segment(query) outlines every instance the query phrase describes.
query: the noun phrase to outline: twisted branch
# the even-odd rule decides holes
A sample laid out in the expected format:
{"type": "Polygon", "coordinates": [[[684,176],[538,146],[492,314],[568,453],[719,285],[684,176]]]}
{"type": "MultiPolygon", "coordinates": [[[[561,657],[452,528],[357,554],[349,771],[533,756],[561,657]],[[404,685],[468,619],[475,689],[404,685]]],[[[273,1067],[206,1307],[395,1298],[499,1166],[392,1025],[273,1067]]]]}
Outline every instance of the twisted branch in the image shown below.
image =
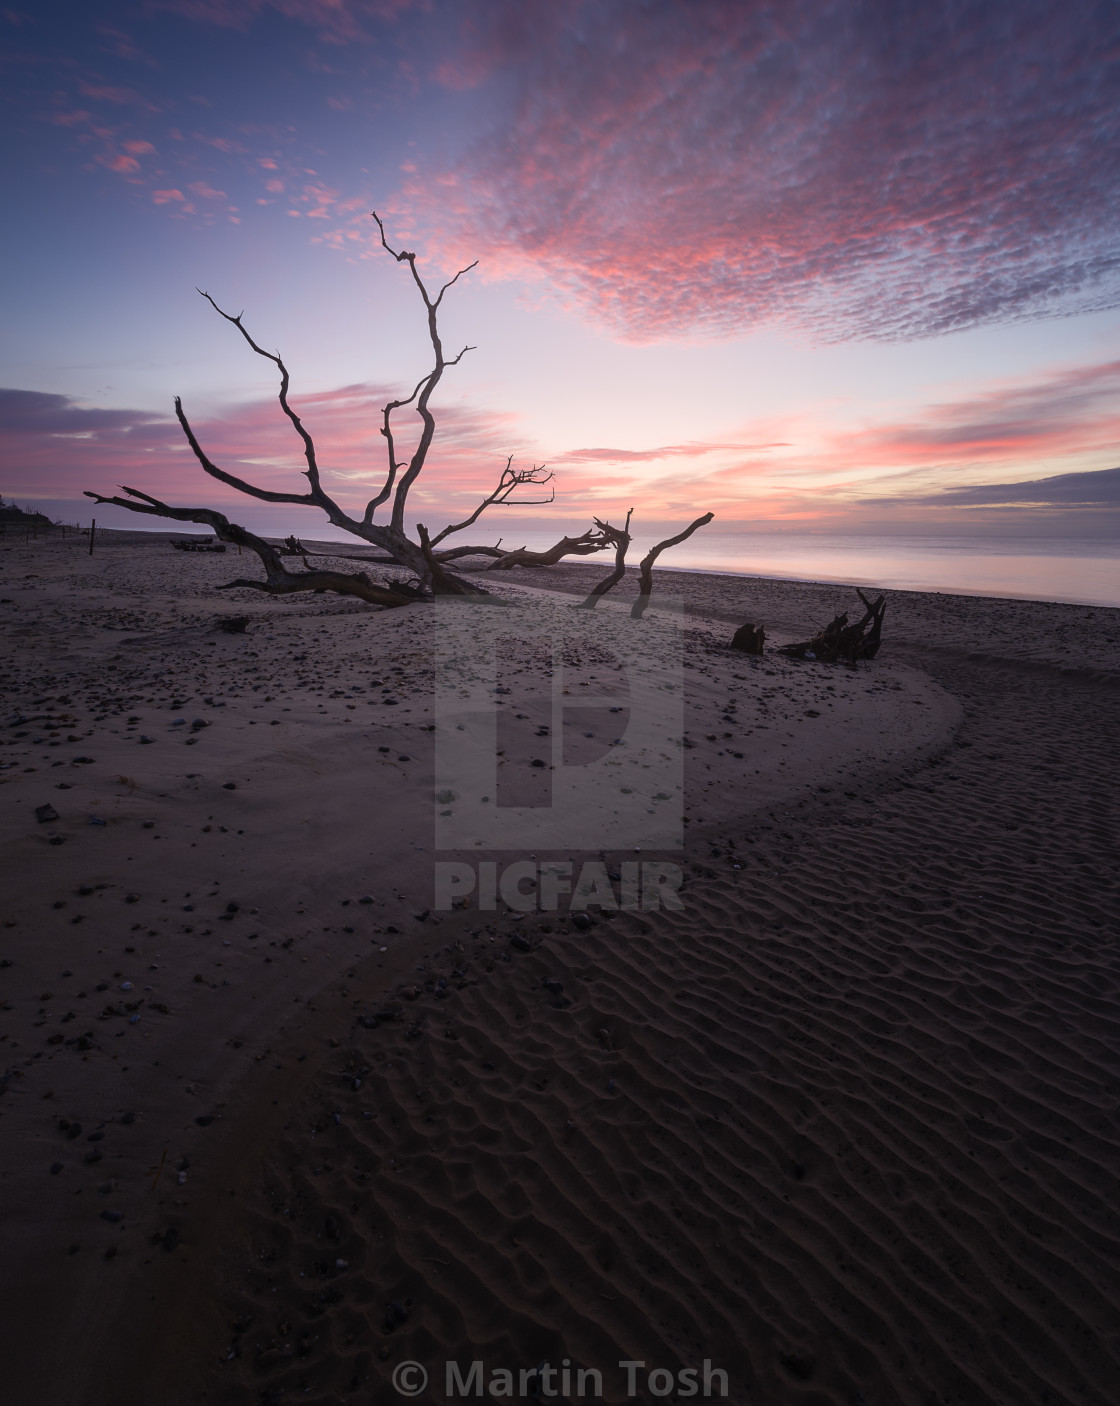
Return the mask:
{"type": "Polygon", "coordinates": [[[138,512],[180,521],[194,522],[210,526],[220,540],[251,549],[259,558],[267,575],[264,582],[240,578],[223,584],[217,589],[250,588],[272,595],[283,595],[301,591],[329,590],[340,594],[355,596],[372,604],[390,607],[406,604],[415,597],[391,583],[376,587],[365,573],[350,574],[339,572],[310,570],[300,573],[289,572],[283,564],[279,552],[269,543],[229,520],[221,513],[208,508],[180,508],[172,507],[141,491],[122,485],[122,490],[129,498],[102,495],[86,490],[85,495],[99,504],[111,504],[138,512]]]}
{"type": "Polygon", "coordinates": [[[551,490],[548,498],[536,500],[520,500],[510,497],[517,489],[526,485],[536,485],[550,482],[555,477],[552,472],[545,474],[545,465],[535,466],[529,469],[512,470],[512,455],[510,455],[496,487],[464,521],[444,527],[431,541],[433,547],[446,537],[473,524],[487,507],[496,504],[514,506],[540,505],[551,503],[555,498],[555,489],[551,490]]]}
{"type": "Polygon", "coordinates": [[[625,569],[625,558],[631,540],[629,530],[633,507],[627,513],[623,528],[617,528],[596,518],[592,519],[603,535],[606,542],[615,545],[615,564],[611,572],[594,587],[578,608],[593,609],[597,606],[600,598],[614,588],[623,577],[625,569]]]}
{"type": "MultiPolygon", "coordinates": [[[[376,212],[371,212],[379,230],[382,247],[399,263],[407,263],[426,308],[429,334],[435,361],[432,371],[417,386],[416,410],[423,423],[421,436],[407,468],[397,484],[393,496],[391,527],[400,533],[404,533],[404,515],[407,496],[412,484],[422,470],[435,432],[435,419],[429,408],[430,397],[438,384],[446,367],[456,365],[467,352],[476,348],[465,346],[454,359],[445,360],[437,323],[437,311],[446,292],[466,273],[477,266],[477,261],[461,270],[443,286],[433,301],[417,269],[415,252],[395,250],[388,244],[383,224],[376,212]]],[[[389,446],[390,475],[395,476],[393,443],[391,433],[386,436],[389,446]]],[[[388,426],[391,410],[386,408],[383,429],[388,426]]],[[[389,495],[384,489],[381,501],[389,495]]],[[[392,489],[388,481],[385,489],[392,489]]]]}
{"type": "Polygon", "coordinates": [[[652,592],[652,570],[654,562],[663,551],[680,543],[685,540],[701,527],[713,520],[714,514],[710,512],[692,522],[689,526],[677,535],[663,541],[652,547],[639,564],[639,594],[631,609],[631,618],[641,619],[649,605],[652,592]]]}

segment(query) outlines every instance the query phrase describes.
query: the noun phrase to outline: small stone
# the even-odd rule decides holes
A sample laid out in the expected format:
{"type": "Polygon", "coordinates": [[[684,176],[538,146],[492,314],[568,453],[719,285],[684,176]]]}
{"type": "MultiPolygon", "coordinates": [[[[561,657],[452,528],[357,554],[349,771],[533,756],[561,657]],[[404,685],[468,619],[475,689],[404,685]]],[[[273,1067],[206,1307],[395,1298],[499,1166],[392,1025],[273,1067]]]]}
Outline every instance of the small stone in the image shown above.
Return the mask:
{"type": "Polygon", "coordinates": [[[223,783],[223,789],[232,790],[237,789],[236,784],[232,782],[223,783]]]}
{"type": "Polygon", "coordinates": [[[48,803],[35,809],[35,813],[38,823],[50,823],[56,821],[60,818],[53,806],[48,803]]]}
{"type": "Polygon", "coordinates": [[[122,1221],[122,1212],[107,1208],[100,1213],[100,1218],[111,1223],[116,1223],[122,1221]]]}

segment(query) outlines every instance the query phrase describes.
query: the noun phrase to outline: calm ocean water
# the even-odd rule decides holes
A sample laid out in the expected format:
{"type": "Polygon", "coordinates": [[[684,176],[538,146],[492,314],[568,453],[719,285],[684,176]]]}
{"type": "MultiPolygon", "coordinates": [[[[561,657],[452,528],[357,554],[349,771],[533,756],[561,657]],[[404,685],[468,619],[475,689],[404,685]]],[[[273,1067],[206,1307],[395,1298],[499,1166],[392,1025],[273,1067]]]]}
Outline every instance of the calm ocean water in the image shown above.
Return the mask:
{"type": "MultiPolygon", "coordinates": [[[[838,535],[785,533],[701,533],[663,555],[660,562],[669,569],[689,569],[820,582],[832,582],[903,589],[1120,607],[1120,543],[1113,539],[1079,540],[838,535]]],[[[555,540],[555,532],[515,532],[517,543],[540,549],[555,540]]],[[[637,535],[628,558],[635,565],[650,543],[637,535]]],[[[606,565],[605,554],[590,560],[606,565]]]]}

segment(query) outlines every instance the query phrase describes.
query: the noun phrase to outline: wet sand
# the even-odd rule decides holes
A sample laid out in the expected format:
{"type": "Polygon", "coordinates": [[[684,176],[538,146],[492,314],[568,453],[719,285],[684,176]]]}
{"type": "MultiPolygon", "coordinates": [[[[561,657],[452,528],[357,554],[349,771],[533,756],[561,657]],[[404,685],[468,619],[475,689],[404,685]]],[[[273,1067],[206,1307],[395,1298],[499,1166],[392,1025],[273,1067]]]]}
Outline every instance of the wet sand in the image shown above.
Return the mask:
{"type": "MultiPolygon", "coordinates": [[[[87,559],[77,543],[12,546],[0,554],[9,641],[0,797],[6,864],[0,948],[6,1358],[14,1400],[55,1403],[393,1400],[390,1372],[406,1358],[427,1364],[442,1400],[444,1361],[517,1369],[562,1361],[602,1371],[605,1400],[629,1400],[620,1361],[643,1361],[636,1399],[652,1401],[647,1372],[714,1365],[729,1374],[728,1400],[763,1403],[1110,1402],[1116,1377],[1117,1222],[1117,611],[890,592],[883,654],[857,671],[727,654],[731,623],[764,620],[772,643],[804,637],[852,600],[838,587],[666,572],[660,581],[687,600],[684,911],[566,915],[432,911],[431,611],[421,605],[382,614],[325,597],[272,600],[211,587],[239,572],[226,558],[172,553],[164,537],[119,533],[87,559]],[[246,635],[216,632],[221,615],[250,614],[246,635]]],[[[558,609],[605,570],[579,565],[501,577],[497,590],[558,609]]],[[[534,734],[511,727],[510,763],[528,765],[534,734]]]]}

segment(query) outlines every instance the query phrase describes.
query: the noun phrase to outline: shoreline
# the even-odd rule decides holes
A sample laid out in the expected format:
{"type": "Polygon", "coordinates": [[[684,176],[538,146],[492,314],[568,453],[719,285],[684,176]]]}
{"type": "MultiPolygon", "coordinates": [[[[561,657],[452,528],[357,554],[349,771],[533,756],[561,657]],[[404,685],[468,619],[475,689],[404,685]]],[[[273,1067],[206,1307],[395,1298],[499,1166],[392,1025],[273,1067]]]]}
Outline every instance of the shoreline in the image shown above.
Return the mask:
{"type": "MultiPolygon", "coordinates": [[[[733,581],[770,581],[835,588],[844,586],[886,591],[901,595],[932,595],[1049,605],[1067,605],[1106,609],[1120,609],[1120,592],[1114,592],[1115,598],[1107,600],[1083,595],[1042,596],[1024,591],[1006,592],[978,587],[956,588],[924,583],[902,586],[883,586],[877,576],[863,574],[805,575],[775,570],[735,570],[724,567],[709,567],[694,565],[676,566],[662,561],[655,569],[655,573],[725,577],[733,581]]],[[[209,533],[195,531],[192,523],[182,531],[106,528],[98,529],[98,541],[104,533],[110,538],[141,540],[147,538],[169,539],[186,537],[211,538],[209,533]]],[[[342,542],[307,538],[304,543],[313,550],[328,553],[332,547],[346,547],[348,551],[363,550],[359,542],[347,540],[342,542]]],[[[600,566],[605,574],[607,569],[602,561],[571,559],[560,563],[554,570],[600,566]]],[[[1072,552],[1030,552],[1027,556],[1082,558],[1087,554],[1072,552]]],[[[969,538],[953,538],[950,550],[963,551],[969,545],[969,538]]],[[[283,546],[284,538],[266,535],[264,539],[274,546],[283,546]]],[[[626,568],[626,576],[637,576],[637,566],[629,563],[626,568]]],[[[1112,539],[1089,539],[1092,545],[1104,546],[1112,539]]],[[[983,553],[989,555],[1019,556],[1023,553],[1009,551],[1005,553],[983,553]]],[[[1082,539],[1055,539],[1057,544],[1082,539]]],[[[913,538],[915,545],[921,545],[925,538],[913,538]]],[[[472,568],[459,568],[473,574],[472,568]]],[[[878,537],[867,537],[872,544],[878,537]]],[[[88,528],[80,530],[88,537],[88,528]]],[[[1116,566],[1120,572],[1120,556],[1116,566]]]]}
{"type": "MultiPolygon", "coordinates": [[[[420,606],[380,614],[317,596],[293,604],[210,590],[230,568],[121,542],[90,562],[15,548],[0,556],[17,658],[4,701],[25,711],[62,682],[76,718],[80,683],[102,707],[0,777],[4,832],[16,861],[5,892],[3,1057],[16,1069],[0,1107],[12,1159],[4,1171],[14,1235],[5,1298],[25,1349],[19,1369],[45,1402],[257,1402],[263,1389],[317,1402],[366,1399],[397,1358],[470,1349],[496,1366],[569,1348],[587,1365],[622,1355],[729,1354],[739,1387],[776,1402],[807,1381],[828,1401],[924,1401],[877,1347],[861,1359],[849,1326],[858,1312],[916,1369],[884,1294],[889,1286],[926,1325],[920,1345],[944,1390],[970,1372],[903,1267],[919,1245],[948,1244],[935,1207],[967,1204],[975,1240],[994,1256],[1011,1203],[997,1196],[1005,1140],[982,1131],[1011,1121],[1032,1189],[1017,1191],[1076,1240],[1104,1194],[1092,1106],[1106,1085],[1103,1017],[1076,972],[1092,970],[1094,992],[1120,989],[1098,926],[1118,890],[1104,835],[1115,782],[1116,611],[936,596],[891,603],[882,658],[854,673],[722,654],[720,627],[765,606],[775,637],[802,638],[838,589],[783,581],[690,581],[690,806],[703,812],[684,854],[692,896],[684,914],[598,916],[586,934],[544,915],[421,913],[432,812],[418,765],[426,682],[420,606]],[[772,740],[759,731],[761,689],[797,759],[746,804],[718,756],[727,698],[737,698],[736,745],[764,771],[772,740]],[[1062,1192],[1038,1141],[1057,1092],[1080,1177],[1083,1205],[1062,1192]],[[839,1318],[804,1300],[776,1267],[792,1254],[810,1283],[839,1255],[849,1304],[839,1318]],[[50,773],[66,776],[57,847],[22,817],[50,773]],[[887,1109],[911,1147],[926,1106],[940,1140],[920,1167],[872,1131],[887,1109]],[[170,1009],[92,1021],[94,1003],[123,1004],[122,979],[170,1009]],[[368,701],[370,668],[403,671],[394,713],[368,701]],[[123,1325],[145,1321],[151,1347],[122,1366],[123,1325]],[[892,1225],[896,1248],[868,1248],[872,1209],[892,1225]],[[214,635],[215,618],[250,611],[246,637],[214,635]],[[723,1216],[753,1248],[746,1258],[710,1228],[723,1216]],[[211,724],[188,738],[170,728],[197,708],[211,724]],[[395,1016],[368,1029],[353,1021],[389,1001],[395,1016]],[[381,1320],[402,1294],[414,1303],[389,1331],[381,1320]],[[550,1006],[544,980],[559,981],[573,1006],[550,1006]],[[65,1365],[50,1358],[60,1336],[78,1345],[65,1365]],[[813,706],[826,681],[853,695],[813,706]],[[829,1075],[829,1028],[847,1081],[829,1075]],[[1021,888],[1042,855],[1047,883],[1021,888]],[[301,670],[324,694],[290,688],[301,670]],[[734,1186],[752,1183],[761,1219],[734,1186]],[[67,1037],[93,1031],[84,1059],[67,1037]],[[159,720],[156,747],[136,740],[159,720]],[[529,927],[531,951],[509,943],[529,927]]],[[[1029,1248],[1033,1290],[1076,1332],[1043,1259],[1029,1248]]],[[[1033,1380],[1073,1384],[1057,1336],[1033,1380]]],[[[1086,1401],[1103,1403],[1104,1355],[1078,1367],[1086,1401]]],[[[555,592],[537,570],[499,578],[512,591],[555,592]]],[[[604,568],[574,566],[566,594],[580,594],[604,568]]],[[[1000,1377],[1002,1359],[966,1333],[969,1351],[1000,1377]]],[[[964,1259],[971,1296],[983,1256],[964,1259]]]]}

